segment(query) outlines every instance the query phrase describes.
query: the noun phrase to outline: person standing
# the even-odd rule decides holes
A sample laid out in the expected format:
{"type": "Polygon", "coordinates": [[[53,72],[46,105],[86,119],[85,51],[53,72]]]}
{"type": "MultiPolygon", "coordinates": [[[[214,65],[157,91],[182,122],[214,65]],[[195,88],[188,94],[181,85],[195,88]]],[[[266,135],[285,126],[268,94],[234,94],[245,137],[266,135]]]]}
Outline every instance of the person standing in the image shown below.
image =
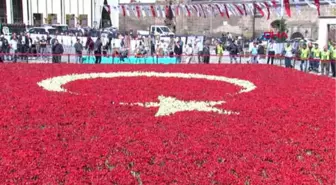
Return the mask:
{"type": "Polygon", "coordinates": [[[30,48],[32,41],[32,40],[29,36],[27,32],[23,38],[23,60],[27,62],[27,64],[30,56],[30,48]]]}
{"type": "Polygon", "coordinates": [[[189,64],[190,64],[192,59],[193,59],[193,52],[192,43],[189,43],[186,48],[186,52],[185,52],[187,57],[186,58],[186,63],[189,64]]]}
{"type": "Polygon", "coordinates": [[[16,37],[13,37],[10,41],[10,53],[12,57],[12,60],[15,64],[17,61],[17,55],[16,57],[18,50],[18,42],[16,37]]]}
{"type": "Polygon", "coordinates": [[[270,61],[272,66],[274,64],[275,52],[275,44],[273,40],[271,40],[270,43],[269,43],[267,48],[268,52],[267,65],[268,63],[269,65],[270,61]]]}
{"type": "Polygon", "coordinates": [[[88,36],[87,39],[85,46],[85,50],[86,48],[88,56],[89,58],[89,62],[91,58],[92,53],[93,55],[94,47],[94,42],[90,36],[88,36]]]}
{"type": "Polygon", "coordinates": [[[251,53],[250,62],[253,64],[258,64],[258,47],[256,42],[254,42],[252,47],[250,49],[250,55],[251,53]]]}
{"type": "Polygon", "coordinates": [[[300,50],[300,61],[301,59],[300,70],[306,72],[307,72],[308,68],[308,61],[309,53],[309,49],[305,43],[302,48],[300,50]]]}
{"type": "Polygon", "coordinates": [[[290,68],[292,67],[291,62],[293,55],[293,50],[290,43],[288,42],[284,49],[283,54],[284,52],[285,62],[285,66],[286,68],[290,68]]]}
{"type": "Polygon", "coordinates": [[[202,44],[200,39],[196,39],[196,53],[197,51],[198,62],[199,64],[202,63],[203,59],[202,61],[203,52],[203,49],[202,44]]]}
{"type": "Polygon", "coordinates": [[[204,45],[202,53],[203,53],[203,63],[206,64],[210,64],[210,44],[209,40],[207,40],[204,45]]]}
{"type": "Polygon", "coordinates": [[[329,52],[328,45],[327,47],[326,45],[321,53],[321,75],[325,75],[327,76],[329,75],[330,65],[330,50],[329,52]]]}
{"type": "Polygon", "coordinates": [[[220,65],[224,52],[224,50],[222,44],[218,41],[217,40],[216,53],[218,57],[218,62],[220,65]]]}
{"type": "Polygon", "coordinates": [[[99,64],[101,63],[102,53],[102,44],[101,39],[99,36],[94,44],[94,50],[95,60],[95,64],[99,64]]]}
{"type": "Polygon", "coordinates": [[[331,63],[332,77],[336,77],[336,73],[335,75],[336,69],[336,64],[335,66],[336,60],[336,44],[335,42],[333,48],[332,46],[331,55],[331,63]]]}
{"type": "Polygon", "coordinates": [[[53,58],[53,63],[61,63],[61,58],[64,51],[63,47],[59,42],[57,39],[55,39],[54,44],[52,48],[53,58]]]}
{"type": "Polygon", "coordinates": [[[43,35],[40,41],[40,53],[43,60],[46,61],[47,47],[47,41],[43,35]]]}
{"type": "Polygon", "coordinates": [[[0,61],[5,61],[10,59],[11,58],[7,55],[10,53],[10,45],[7,39],[2,35],[1,34],[0,42],[2,43],[0,47],[1,47],[0,50],[2,51],[2,55],[0,57],[0,61]]]}
{"type": "Polygon", "coordinates": [[[76,63],[83,63],[82,58],[83,44],[82,46],[81,42],[79,38],[77,38],[77,41],[74,46],[76,54],[76,63]]]}
{"type": "Polygon", "coordinates": [[[230,54],[230,63],[232,64],[234,60],[236,64],[237,63],[238,47],[235,43],[235,41],[232,41],[229,46],[228,49],[228,50],[230,54]]]}
{"type": "Polygon", "coordinates": [[[312,71],[319,73],[317,72],[319,72],[318,68],[319,69],[320,60],[320,56],[321,52],[319,48],[318,49],[318,44],[315,44],[314,48],[312,50],[313,56],[312,67],[311,65],[312,71]]]}
{"type": "Polygon", "coordinates": [[[183,52],[181,42],[177,41],[176,43],[175,41],[174,52],[176,56],[176,61],[179,65],[181,62],[181,56],[183,52]]]}
{"type": "Polygon", "coordinates": [[[313,50],[314,48],[312,44],[313,43],[308,43],[308,47],[309,51],[308,54],[309,64],[308,71],[312,71],[315,65],[314,56],[314,50],[313,50]]]}

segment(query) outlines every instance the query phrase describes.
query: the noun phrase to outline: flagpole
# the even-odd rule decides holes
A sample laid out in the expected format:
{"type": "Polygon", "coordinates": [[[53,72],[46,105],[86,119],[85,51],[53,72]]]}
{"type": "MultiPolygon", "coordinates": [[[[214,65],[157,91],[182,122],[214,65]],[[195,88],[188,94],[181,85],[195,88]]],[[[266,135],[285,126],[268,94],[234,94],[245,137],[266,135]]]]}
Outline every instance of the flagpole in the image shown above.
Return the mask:
{"type": "MultiPolygon", "coordinates": [[[[210,35],[212,36],[213,22],[213,16],[211,16],[210,19],[210,35]]],[[[209,3],[212,3],[213,1],[214,0],[209,0],[209,3]]],[[[213,11],[211,12],[213,13],[213,11]]],[[[214,15],[215,14],[213,14],[213,15],[214,15]]]]}
{"type": "MultiPolygon", "coordinates": [[[[284,14],[284,0],[280,0],[281,10],[281,20],[279,28],[281,30],[277,30],[280,32],[282,29],[283,20],[284,14]]],[[[282,35],[282,33],[279,34],[282,35]]]]}

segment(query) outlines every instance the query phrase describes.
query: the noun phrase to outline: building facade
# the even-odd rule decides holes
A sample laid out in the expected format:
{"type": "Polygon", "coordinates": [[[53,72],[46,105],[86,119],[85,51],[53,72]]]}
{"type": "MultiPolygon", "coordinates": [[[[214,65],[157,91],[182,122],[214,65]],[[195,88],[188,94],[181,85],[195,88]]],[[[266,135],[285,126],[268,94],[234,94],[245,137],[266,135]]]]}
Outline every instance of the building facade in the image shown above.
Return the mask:
{"type": "MultiPolygon", "coordinates": [[[[84,27],[89,26],[91,27],[99,24],[101,17],[102,10],[105,6],[103,4],[104,0],[3,0],[6,2],[0,4],[0,22],[5,23],[12,24],[19,23],[23,23],[27,25],[34,25],[36,26],[44,24],[67,24],[71,27],[74,27],[78,24],[84,27]]],[[[111,12],[112,26],[119,27],[119,12],[111,12]]],[[[125,0],[107,0],[109,5],[116,5],[120,2],[121,3],[125,3],[125,0]]]]}

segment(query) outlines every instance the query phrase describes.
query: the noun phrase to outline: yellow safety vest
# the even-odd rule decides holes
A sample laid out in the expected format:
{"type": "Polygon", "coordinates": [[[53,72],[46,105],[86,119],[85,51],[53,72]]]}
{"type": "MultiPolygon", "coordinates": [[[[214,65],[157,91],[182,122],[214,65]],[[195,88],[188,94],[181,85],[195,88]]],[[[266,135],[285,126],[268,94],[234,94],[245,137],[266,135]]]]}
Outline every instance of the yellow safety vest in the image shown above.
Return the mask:
{"type": "Polygon", "coordinates": [[[322,51],[321,54],[321,60],[330,60],[330,51],[329,50],[327,51],[322,51]]]}
{"type": "Polygon", "coordinates": [[[313,48],[312,51],[314,55],[314,58],[320,58],[320,50],[317,48],[313,48]]]}
{"type": "Polygon", "coordinates": [[[302,47],[301,52],[301,59],[307,59],[309,54],[309,48],[303,49],[302,47]]]}
{"type": "Polygon", "coordinates": [[[334,48],[332,54],[332,59],[336,59],[336,48],[334,48]]]}
{"type": "Polygon", "coordinates": [[[221,45],[218,45],[217,48],[217,54],[222,55],[224,53],[223,48],[221,45]]]}

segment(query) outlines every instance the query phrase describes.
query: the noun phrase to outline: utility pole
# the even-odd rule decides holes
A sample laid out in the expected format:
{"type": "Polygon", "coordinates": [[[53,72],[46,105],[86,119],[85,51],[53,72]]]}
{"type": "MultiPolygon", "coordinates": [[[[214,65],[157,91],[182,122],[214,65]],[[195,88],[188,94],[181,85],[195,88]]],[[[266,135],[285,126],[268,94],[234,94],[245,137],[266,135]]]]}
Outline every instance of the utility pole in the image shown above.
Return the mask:
{"type": "Polygon", "coordinates": [[[252,34],[252,38],[255,39],[255,21],[256,17],[255,19],[256,13],[256,9],[254,5],[254,1],[253,4],[253,19],[252,23],[253,21],[252,25],[253,23],[252,27],[252,31],[253,33],[252,34]]]}

